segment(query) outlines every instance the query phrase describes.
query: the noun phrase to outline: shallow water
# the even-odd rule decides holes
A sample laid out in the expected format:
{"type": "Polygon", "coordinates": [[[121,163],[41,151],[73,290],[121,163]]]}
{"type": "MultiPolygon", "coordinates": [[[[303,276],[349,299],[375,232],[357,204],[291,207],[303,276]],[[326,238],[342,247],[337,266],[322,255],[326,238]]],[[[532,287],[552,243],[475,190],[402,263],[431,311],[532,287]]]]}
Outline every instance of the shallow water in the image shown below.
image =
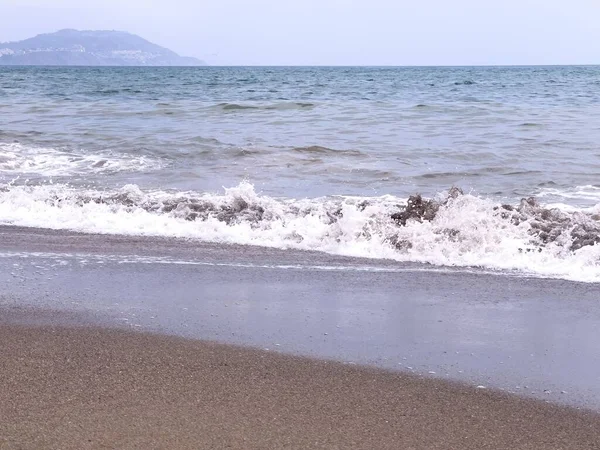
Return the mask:
{"type": "MultiPolygon", "coordinates": [[[[600,305],[595,284],[491,274],[486,272],[443,269],[430,266],[332,256],[324,253],[212,244],[151,237],[83,235],[69,232],[0,227],[0,240],[8,250],[0,251],[0,309],[15,307],[84,314],[100,321],[101,325],[124,325],[135,329],[254,346],[280,352],[313,356],[460,381],[554,402],[600,410],[600,355],[597,344],[600,325],[600,305]]],[[[35,323],[40,314],[26,314],[25,323],[35,323]]],[[[54,314],[54,319],[61,323],[61,314],[54,314]]]]}

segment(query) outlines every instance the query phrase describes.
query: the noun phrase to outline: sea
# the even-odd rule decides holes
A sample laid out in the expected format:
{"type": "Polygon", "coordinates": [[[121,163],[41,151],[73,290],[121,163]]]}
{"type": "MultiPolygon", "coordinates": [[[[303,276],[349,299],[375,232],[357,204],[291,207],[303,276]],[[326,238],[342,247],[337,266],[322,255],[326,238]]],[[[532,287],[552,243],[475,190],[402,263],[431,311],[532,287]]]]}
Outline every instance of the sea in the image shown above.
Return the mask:
{"type": "Polygon", "coordinates": [[[0,67],[0,225],[74,231],[93,234],[162,237],[224,245],[247,245],[359,258],[369,261],[384,260],[399,267],[408,264],[427,270],[482,271],[499,275],[562,279],[591,283],[600,282],[600,66],[528,67],[256,67],[120,68],[0,67]]]}

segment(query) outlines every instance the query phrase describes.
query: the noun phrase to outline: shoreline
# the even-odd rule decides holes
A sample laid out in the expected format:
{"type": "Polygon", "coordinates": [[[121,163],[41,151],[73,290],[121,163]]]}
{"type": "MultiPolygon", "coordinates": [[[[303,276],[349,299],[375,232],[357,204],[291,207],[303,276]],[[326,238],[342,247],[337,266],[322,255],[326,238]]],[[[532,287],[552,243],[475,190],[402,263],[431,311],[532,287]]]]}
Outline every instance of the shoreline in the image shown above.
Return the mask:
{"type": "Polygon", "coordinates": [[[180,264],[204,264],[239,266],[253,266],[267,268],[285,268],[387,272],[424,272],[461,275],[473,275],[513,279],[546,281],[555,283],[594,286],[600,283],[595,281],[577,280],[513,270],[487,268],[479,266],[468,266],[438,265],[424,262],[406,261],[385,258],[361,256],[352,256],[318,250],[271,247],[257,244],[242,244],[223,242],[204,241],[197,238],[138,234],[98,233],[61,229],[8,225],[1,224],[0,229],[0,255],[5,256],[30,254],[57,257],[63,256],[133,258],[148,262],[180,264]],[[265,258],[271,265],[260,265],[265,258]]]}
{"type": "Polygon", "coordinates": [[[600,327],[600,306],[595,285],[559,280],[499,276],[481,273],[423,271],[384,260],[365,268],[363,260],[306,252],[283,251],[257,247],[229,246],[121,236],[108,236],[0,227],[3,253],[0,258],[0,308],[16,307],[100,316],[105,324],[124,326],[143,331],[280,351],[289,354],[352,363],[479,385],[562,404],[600,411],[600,356],[595,345],[600,327]]]}
{"type": "MultiPolygon", "coordinates": [[[[593,449],[600,440],[600,414],[451,382],[408,374],[210,342],[103,327],[90,323],[75,327],[67,325],[14,325],[17,314],[0,324],[1,356],[0,378],[6,381],[0,385],[0,446],[23,448],[98,448],[103,446],[120,448],[161,447],[178,448],[366,448],[463,449],[593,449]]],[[[30,316],[33,310],[21,312],[30,316]]]]}

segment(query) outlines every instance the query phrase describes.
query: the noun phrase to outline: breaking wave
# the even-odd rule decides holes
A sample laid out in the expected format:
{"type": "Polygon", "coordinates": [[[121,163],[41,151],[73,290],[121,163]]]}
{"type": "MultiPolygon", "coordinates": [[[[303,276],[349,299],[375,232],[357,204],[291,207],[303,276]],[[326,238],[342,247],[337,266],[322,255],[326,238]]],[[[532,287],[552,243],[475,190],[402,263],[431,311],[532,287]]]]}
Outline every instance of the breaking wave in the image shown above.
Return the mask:
{"type": "Polygon", "coordinates": [[[492,200],[462,193],[461,189],[453,188],[431,200],[416,195],[404,200],[393,196],[371,197],[328,197],[303,199],[275,198],[258,194],[250,183],[243,183],[220,194],[185,192],[143,191],[133,184],[114,191],[82,190],[59,184],[38,186],[5,186],[0,189],[0,224],[75,230],[80,232],[182,237],[214,242],[312,250],[357,257],[382,258],[447,266],[479,267],[487,269],[517,271],[531,275],[600,283],[600,205],[585,209],[546,208],[533,198],[522,199],[518,204],[500,204],[492,200]]]}
{"type": "Polygon", "coordinates": [[[164,166],[164,162],[149,157],[123,154],[85,154],[53,148],[25,146],[19,143],[12,143],[6,144],[0,143],[0,173],[17,174],[33,174],[47,176],[67,176],[76,174],[130,172],[157,170],[164,166]]]}
{"type": "Polygon", "coordinates": [[[568,189],[562,189],[547,187],[542,189],[536,196],[547,201],[555,201],[554,205],[563,209],[571,207],[564,203],[572,200],[581,201],[585,201],[593,203],[600,203],[600,185],[585,185],[583,186],[578,186],[568,189]]]}

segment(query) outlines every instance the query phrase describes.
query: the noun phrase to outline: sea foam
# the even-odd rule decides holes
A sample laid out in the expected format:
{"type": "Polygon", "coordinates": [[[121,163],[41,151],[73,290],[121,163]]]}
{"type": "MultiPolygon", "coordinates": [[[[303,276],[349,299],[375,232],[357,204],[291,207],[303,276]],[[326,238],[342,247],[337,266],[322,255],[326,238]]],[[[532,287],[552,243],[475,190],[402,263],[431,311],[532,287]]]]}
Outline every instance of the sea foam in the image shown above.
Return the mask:
{"type": "Polygon", "coordinates": [[[212,242],[266,246],[275,248],[313,250],[342,255],[426,263],[442,266],[473,267],[590,282],[600,282],[600,206],[576,210],[545,209],[531,204],[503,206],[492,200],[467,194],[449,198],[445,193],[440,194],[435,215],[429,219],[409,218],[403,225],[393,218],[398,212],[406,211],[408,200],[392,196],[368,197],[275,198],[257,193],[250,183],[243,183],[219,193],[148,191],[131,184],[113,191],[84,190],[60,184],[28,186],[5,185],[0,191],[0,224],[70,230],[93,233],[182,237],[212,242]],[[587,233],[582,241],[581,230],[587,233]]]}
{"type": "Polygon", "coordinates": [[[163,161],[140,155],[129,155],[124,153],[114,154],[109,152],[92,154],[87,154],[50,147],[29,146],[18,143],[0,143],[0,172],[5,174],[28,175],[38,175],[55,177],[76,175],[148,171],[157,170],[165,166],[163,161]]]}

